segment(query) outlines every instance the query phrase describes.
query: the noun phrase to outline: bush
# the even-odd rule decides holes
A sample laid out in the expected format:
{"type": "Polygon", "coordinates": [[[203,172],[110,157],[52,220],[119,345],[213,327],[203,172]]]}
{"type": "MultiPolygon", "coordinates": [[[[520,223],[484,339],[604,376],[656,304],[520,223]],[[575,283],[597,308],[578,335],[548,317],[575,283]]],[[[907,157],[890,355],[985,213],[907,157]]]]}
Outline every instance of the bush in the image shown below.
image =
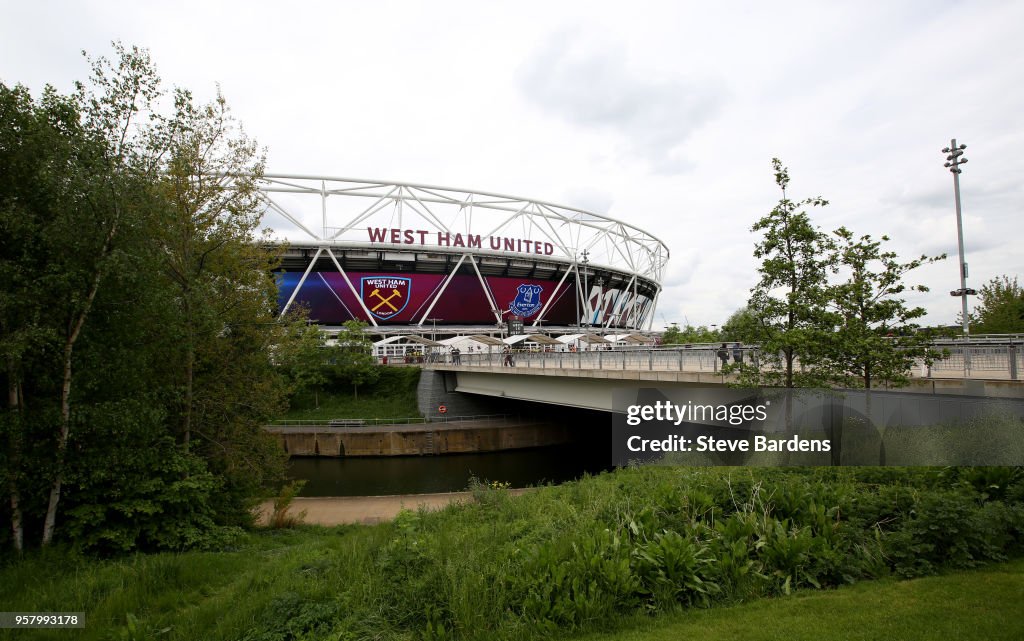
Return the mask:
{"type": "Polygon", "coordinates": [[[1012,515],[1001,502],[979,503],[975,496],[955,491],[939,491],[923,495],[901,524],[900,528],[888,536],[884,542],[885,553],[895,571],[903,577],[914,577],[933,573],[942,567],[965,568],[975,567],[986,562],[1006,560],[1005,551],[1011,541],[1012,515]]]}

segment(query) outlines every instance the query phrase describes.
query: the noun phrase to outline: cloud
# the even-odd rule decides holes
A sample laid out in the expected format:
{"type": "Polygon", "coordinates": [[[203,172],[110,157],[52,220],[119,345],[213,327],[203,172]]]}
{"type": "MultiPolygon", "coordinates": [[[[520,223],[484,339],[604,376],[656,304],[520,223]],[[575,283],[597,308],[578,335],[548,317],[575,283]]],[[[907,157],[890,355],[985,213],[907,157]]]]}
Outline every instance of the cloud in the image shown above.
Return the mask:
{"type": "Polygon", "coordinates": [[[572,207],[595,213],[607,215],[614,203],[614,196],[606,190],[592,187],[570,187],[564,191],[563,204],[572,207]]]}
{"type": "Polygon", "coordinates": [[[692,167],[694,160],[685,156],[682,145],[693,133],[721,111],[726,92],[716,80],[666,79],[639,74],[628,67],[626,51],[621,45],[583,40],[577,31],[562,31],[554,34],[523,63],[518,74],[519,88],[526,98],[547,112],[575,125],[611,132],[618,137],[618,144],[627,155],[639,157],[657,174],[677,174],[692,167]]]}

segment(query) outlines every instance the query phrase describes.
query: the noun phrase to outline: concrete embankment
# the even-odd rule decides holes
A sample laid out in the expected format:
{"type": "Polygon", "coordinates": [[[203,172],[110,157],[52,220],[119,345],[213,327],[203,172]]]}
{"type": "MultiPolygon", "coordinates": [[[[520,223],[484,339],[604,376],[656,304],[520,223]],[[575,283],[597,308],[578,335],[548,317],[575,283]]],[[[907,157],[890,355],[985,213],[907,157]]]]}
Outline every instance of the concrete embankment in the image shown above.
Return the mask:
{"type": "Polygon", "coordinates": [[[265,427],[267,431],[276,435],[285,451],[294,456],[356,457],[371,456],[408,456],[484,452],[557,445],[572,440],[567,426],[543,422],[510,419],[501,421],[485,420],[472,420],[415,424],[334,427],[323,425],[275,425],[265,427]]]}

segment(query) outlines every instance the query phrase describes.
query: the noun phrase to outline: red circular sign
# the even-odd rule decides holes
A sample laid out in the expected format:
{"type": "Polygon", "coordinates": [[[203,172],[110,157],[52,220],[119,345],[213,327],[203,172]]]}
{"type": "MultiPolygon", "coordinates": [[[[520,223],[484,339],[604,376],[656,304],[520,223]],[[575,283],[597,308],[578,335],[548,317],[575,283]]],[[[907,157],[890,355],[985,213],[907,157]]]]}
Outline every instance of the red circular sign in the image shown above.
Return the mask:
{"type": "Polygon", "coordinates": [[[447,411],[447,407],[444,405],[440,405],[438,408],[438,412],[444,415],[447,411]]]}

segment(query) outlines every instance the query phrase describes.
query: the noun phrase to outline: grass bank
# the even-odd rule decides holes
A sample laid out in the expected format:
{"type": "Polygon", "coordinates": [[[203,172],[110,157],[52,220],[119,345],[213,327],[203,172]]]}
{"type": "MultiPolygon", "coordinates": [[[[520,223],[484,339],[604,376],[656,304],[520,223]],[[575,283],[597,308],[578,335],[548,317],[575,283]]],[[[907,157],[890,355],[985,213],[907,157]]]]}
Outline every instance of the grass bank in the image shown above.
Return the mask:
{"type": "MultiPolygon", "coordinates": [[[[307,528],[249,533],[216,551],[144,555],[104,561],[71,558],[53,553],[6,564],[0,571],[0,601],[8,611],[85,611],[89,623],[76,639],[136,638],[285,641],[295,639],[554,639],[601,631],[619,634],[649,621],[683,625],[739,604],[767,622],[772,613],[759,611],[791,602],[777,597],[810,589],[841,600],[864,594],[863,606],[850,605],[850,626],[879,614],[875,590],[890,590],[889,611],[915,611],[922,597],[892,579],[922,576],[1004,560],[1024,553],[1024,474],[1013,468],[880,469],[865,468],[751,469],[630,468],[514,497],[502,489],[476,487],[474,502],[433,513],[403,512],[392,522],[372,527],[307,528]]],[[[821,604],[793,622],[804,638],[832,637],[820,628],[830,606],[821,604]]],[[[1002,614],[1021,602],[1016,592],[993,588],[987,608],[1002,614]]],[[[66,631],[0,632],[0,639],[65,639],[66,631]]],[[[953,599],[944,620],[953,621],[968,602],[953,599]]],[[[919,622],[936,615],[930,604],[920,616],[919,622]]],[[[977,638],[973,628],[951,638],[977,638]]],[[[968,588],[964,585],[949,587],[947,596],[968,588]]],[[[896,633],[875,638],[903,638],[896,633]]]]}
{"type": "Polygon", "coordinates": [[[417,367],[404,367],[390,366],[380,368],[380,376],[376,383],[360,388],[356,397],[350,385],[339,383],[329,384],[317,394],[309,390],[296,394],[292,399],[288,413],[281,418],[288,420],[327,420],[335,418],[403,419],[420,416],[416,392],[421,370],[417,367]]]}

